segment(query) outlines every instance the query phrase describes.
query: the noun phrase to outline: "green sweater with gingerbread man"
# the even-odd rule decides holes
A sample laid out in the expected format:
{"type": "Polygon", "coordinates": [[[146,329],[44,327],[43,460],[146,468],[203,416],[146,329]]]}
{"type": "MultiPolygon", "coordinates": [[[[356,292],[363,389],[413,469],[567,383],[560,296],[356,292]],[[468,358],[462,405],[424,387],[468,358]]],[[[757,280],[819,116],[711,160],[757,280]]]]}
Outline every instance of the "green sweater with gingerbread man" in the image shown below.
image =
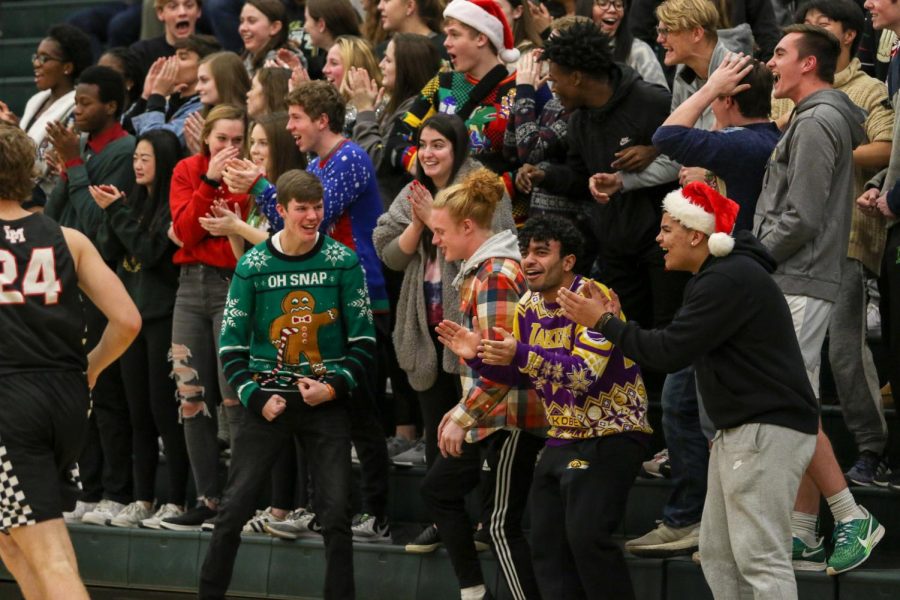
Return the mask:
{"type": "Polygon", "coordinates": [[[370,303],[363,272],[356,254],[344,245],[322,234],[309,252],[294,257],[280,251],[280,233],[251,249],[238,261],[223,314],[219,353],[225,374],[244,405],[259,414],[271,394],[297,390],[296,382],[301,376],[319,379],[333,386],[337,399],[346,399],[357,388],[363,385],[375,367],[375,333],[370,303]]]}

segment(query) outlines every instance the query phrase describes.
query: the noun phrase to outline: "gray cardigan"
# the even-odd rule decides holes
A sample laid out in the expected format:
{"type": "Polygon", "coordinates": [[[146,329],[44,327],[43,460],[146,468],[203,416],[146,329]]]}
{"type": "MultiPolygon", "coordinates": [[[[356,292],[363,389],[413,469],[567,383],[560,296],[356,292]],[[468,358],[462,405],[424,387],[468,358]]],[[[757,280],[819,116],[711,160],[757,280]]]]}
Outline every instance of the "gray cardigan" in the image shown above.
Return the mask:
{"type": "MultiPolygon", "coordinates": [[[[438,372],[437,355],[432,342],[428,325],[424,294],[424,267],[427,259],[424,242],[420,242],[415,254],[407,255],[399,247],[399,237],[411,222],[411,208],[407,198],[411,183],[400,191],[387,211],[379,217],[373,236],[376,253],[388,268],[404,273],[396,309],[397,313],[393,339],[399,366],[407,373],[410,384],[416,391],[425,391],[435,384],[438,372]]],[[[459,292],[451,285],[460,267],[459,262],[446,263],[439,251],[437,257],[441,271],[442,302],[444,318],[456,322],[461,321],[459,292]]],[[[505,228],[515,231],[510,198],[505,193],[493,218],[493,229],[498,232],[505,228]]],[[[457,374],[461,371],[458,356],[444,348],[442,366],[445,372],[457,374]]],[[[470,157],[462,166],[451,184],[460,182],[468,172],[482,165],[470,157]]],[[[422,235],[431,235],[428,230],[422,235]]]]}

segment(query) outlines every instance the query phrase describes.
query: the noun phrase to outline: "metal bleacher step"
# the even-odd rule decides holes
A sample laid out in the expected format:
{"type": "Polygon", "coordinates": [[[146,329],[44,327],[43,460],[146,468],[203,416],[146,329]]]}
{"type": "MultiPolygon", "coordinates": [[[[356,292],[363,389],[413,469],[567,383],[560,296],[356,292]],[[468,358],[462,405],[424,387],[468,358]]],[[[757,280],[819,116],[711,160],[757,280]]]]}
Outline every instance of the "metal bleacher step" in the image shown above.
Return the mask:
{"type": "MultiPolygon", "coordinates": [[[[124,530],[86,525],[72,525],[69,529],[77,554],[82,577],[90,588],[92,597],[112,600],[178,598],[196,591],[199,572],[210,533],[124,530]]],[[[258,534],[244,535],[229,593],[229,597],[272,598],[321,598],[324,573],[324,546],[320,540],[285,541],[258,534]]],[[[454,600],[459,594],[449,557],[443,549],[427,555],[407,554],[399,544],[358,544],[353,548],[357,598],[376,600],[454,600]]],[[[856,570],[837,577],[830,577],[823,573],[797,573],[800,600],[894,600],[900,596],[900,572],[897,555],[879,554],[856,570]]],[[[687,557],[668,559],[642,559],[627,555],[626,561],[638,600],[706,600],[712,598],[700,568],[687,557]]],[[[480,555],[486,582],[498,600],[509,600],[496,564],[488,551],[480,555]]],[[[16,597],[8,585],[0,585],[0,599],[16,597]]],[[[5,571],[0,578],[8,581],[11,577],[5,571]]]]}
{"type": "Polygon", "coordinates": [[[41,37],[2,37],[0,41],[0,54],[3,58],[0,62],[0,78],[11,77],[33,77],[33,69],[31,57],[35,52],[41,40],[41,37]]]}
{"type": "Polygon", "coordinates": [[[24,77],[0,77],[0,100],[4,101],[14,113],[21,117],[25,106],[29,98],[37,91],[32,76],[24,77]]]}

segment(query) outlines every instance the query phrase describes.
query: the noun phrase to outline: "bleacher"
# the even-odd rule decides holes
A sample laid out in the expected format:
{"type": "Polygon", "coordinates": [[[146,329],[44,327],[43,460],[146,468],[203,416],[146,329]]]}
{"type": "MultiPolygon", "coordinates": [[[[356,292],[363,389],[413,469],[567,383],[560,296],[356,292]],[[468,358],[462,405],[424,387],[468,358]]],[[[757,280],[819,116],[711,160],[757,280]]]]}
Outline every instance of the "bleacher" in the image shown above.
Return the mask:
{"type": "MultiPolygon", "coordinates": [[[[81,573],[93,597],[131,599],[186,598],[195,591],[210,534],[101,527],[78,524],[69,527],[78,558],[81,573]]],[[[418,490],[425,471],[420,468],[391,468],[389,514],[393,523],[394,544],[354,544],[354,560],[358,598],[369,600],[455,600],[459,593],[448,555],[443,549],[426,555],[406,554],[402,545],[413,538],[428,518],[418,490]]],[[[324,579],[324,548],[320,540],[285,541],[261,534],[244,535],[229,596],[257,598],[320,598],[324,579]]],[[[867,563],[854,571],[832,578],[823,573],[797,573],[800,600],[898,600],[900,590],[900,494],[883,489],[855,487],[852,492],[887,527],[887,534],[867,563]]],[[[626,555],[638,600],[703,600],[712,598],[699,567],[687,557],[668,559],[641,559],[626,555]]],[[[653,529],[672,486],[668,479],[637,479],[618,536],[622,543],[653,529]]],[[[836,406],[825,406],[822,419],[839,455],[854,456],[854,443],[836,406]]],[[[487,581],[499,600],[509,600],[496,564],[489,551],[480,554],[487,581]]],[[[0,599],[18,597],[13,587],[0,584],[0,599]]],[[[823,533],[831,533],[828,509],[822,506],[823,533]]],[[[651,409],[655,428],[659,426],[659,405],[651,409]]],[[[477,514],[477,501],[470,497],[470,515],[477,514]]],[[[158,475],[158,485],[165,485],[164,467],[158,475]]],[[[896,441],[890,454],[900,458],[896,441]]],[[[891,408],[887,418],[894,423],[897,417],[891,408]]],[[[3,571],[0,580],[12,579],[3,571]]]]}
{"type": "Polygon", "coordinates": [[[0,3],[0,99],[7,103],[12,111],[20,116],[28,99],[36,92],[34,81],[32,63],[30,58],[50,26],[63,21],[66,16],[72,12],[110,0],[7,0],[0,3]]]}
{"type": "MultiPolygon", "coordinates": [[[[82,575],[94,598],[139,599],[185,598],[196,593],[199,572],[210,534],[72,525],[70,529],[82,575]]],[[[402,545],[411,539],[428,518],[418,490],[425,470],[414,468],[391,470],[389,514],[394,524],[394,544],[356,544],[354,554],[357,594],[360,599],[404,600],[408,599],[453,600],[460,595],[446,551],[423,555],[406,554],[402,545]]],[[[318,540],[285,541],[259,534],[244,536],[230,592],[233,597],[276,598],[321,598],[325,564],[323,544],[318,540]]],[[[821,573],[798,573],[801,600],[900,600],[900,495],[881,488],[852,488],[858,501],[869,509],[887,529],[887,534],[865,566],[833,578],[821,573]]],[[[47,28],[76,10],[105,0],[7,0],[0,4],[0,97],[19,115],[34,89],[30,57],[47,28]]],[[[687,557],[672,559],[640,559],[628,556],[628,565],[639,600],[703,600],[711,597],[700,568],[687,557]]],[[[631,493],[625,518],[619,534],[621,541],[644,534],[654,527],[672,485],[666,480],[638,479],[631,493]]],[[[836,405],[823,407],[823,425],[841,459],[852,460],[857,450],[836,405]]],[[[501,585],[497,585],[502,578],[489,552],[480,554],[488,583],[498,599],[510,598],[501,585]]],[[[887,419],[894,433],[889,454],[892,464],[900,466],[900,447],[895,410],[889,409],[887,419]]],[[[8,573],[0,567],[0,599],[20,597],[8,573]]],[[[657,403],[650,409],[657,435],[661,440],[660,409],[657,403]]],[[[823,505],[823,530],[830,534],[829,512],[823,505]]],[[[822,388],[827,403],[828,388],[822,388]]],[[[157,480],[166,481],[162,471],[157,480]]]]}

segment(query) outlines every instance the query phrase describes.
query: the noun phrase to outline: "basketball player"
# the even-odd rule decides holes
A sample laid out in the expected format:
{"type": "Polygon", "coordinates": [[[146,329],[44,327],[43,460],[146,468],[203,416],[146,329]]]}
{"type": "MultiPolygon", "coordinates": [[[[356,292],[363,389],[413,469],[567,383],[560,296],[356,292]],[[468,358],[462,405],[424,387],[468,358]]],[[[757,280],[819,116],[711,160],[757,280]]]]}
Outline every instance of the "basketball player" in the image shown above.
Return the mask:
{"type": "Polygon", "coordinates": [[[33,185],[35,147],[20,128],[0,124],[0,331],[0,467],[0,557],[17,581],[26,599],[49,598],[85,599],[89,598],[79,576],[73,549],[61,513],[73,508],[80,489],[75,462],[80,453],[88,422],[89,392],[99,374],[125,351],[141,327],[140,315],[117,276],[107,267],[88,238],[73,229],[63,228],[44,215],[28,213],[19,204],[30,196],[33,185]],[[83,345],[84,325],[80,292],[93,302],[109,320],[99,343],[87,354],[83,345]]]}

